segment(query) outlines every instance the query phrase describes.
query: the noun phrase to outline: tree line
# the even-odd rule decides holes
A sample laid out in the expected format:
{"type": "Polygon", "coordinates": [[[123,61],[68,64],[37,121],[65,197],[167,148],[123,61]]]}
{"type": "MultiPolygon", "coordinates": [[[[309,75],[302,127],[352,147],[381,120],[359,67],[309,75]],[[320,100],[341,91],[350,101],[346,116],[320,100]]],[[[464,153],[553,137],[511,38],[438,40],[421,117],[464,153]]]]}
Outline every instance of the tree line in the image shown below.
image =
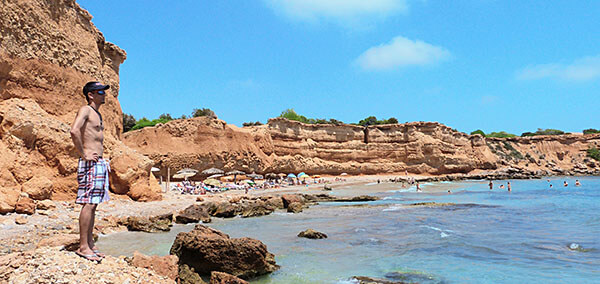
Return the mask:
{"type": "MultiPolygon", "coordinates": [[[[329,124],[340,125],[345,124],[344,122],[333,118],[328,119],[320,118],[308,118],[305,116],[297,114],[293,109],[287,109],[281,113],[279,117],[285,118],[291,120],[297,121],[308,124],[329,124]]],[[[369,125],[394,124],[398,123],[398,120],[396,118],[392,117],[388,119],[379,120],[374,116],[370,116],[361,120],[357,123],[348,123],[354,125],[368,126],[369,125]]]]}
{"type": "MultiPolygon", "coordinates": [[[[561,135],[567,133],[563,131],[555,129],[544,129],[538,128],[538,130],[534,132],[525,132],[520,135],[520,137],[527,137],[543,135],[561,135]]],[[[469,133],[472,135],[479,134],[485,137],[508,138],[513,137],[517,137],[517,135],[505,132],[506,131],[493,132],[486,134],[482,130],[478,129],[469,133]]],[[[592,129],[592,128],[583,130],[583,134],[589,134],[600,133],[600,130],[592,129]]]]}

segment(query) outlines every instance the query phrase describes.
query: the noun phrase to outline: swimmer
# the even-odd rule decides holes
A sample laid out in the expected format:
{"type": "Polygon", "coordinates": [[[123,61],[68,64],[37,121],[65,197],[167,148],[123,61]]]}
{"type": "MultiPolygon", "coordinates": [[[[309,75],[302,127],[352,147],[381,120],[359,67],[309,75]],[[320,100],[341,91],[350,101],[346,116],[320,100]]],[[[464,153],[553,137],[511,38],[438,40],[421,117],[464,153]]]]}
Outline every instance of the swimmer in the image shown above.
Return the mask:
{"type": "Polygon", "coordinates": [[[551,188],[554,186],[551,184],[548,186],[551,188]]]}
{"type": "Polygon", "coordinates": [[[489,189],[492,190],[493,190],[493,183],[490,179],[488,186],[489,184],[489,189]]]}
{"type": "Polygon", "coordinates": [[[499,186],[500,189],[504,189],[504,185],[503,184],[499,186]]]}
{"type": "Polygon", "coordinates": [[[446,192],[448,192],[448,194],[452,194],[451,190],[450,189],[446,192]]]}
{"type": "Polygon", "coordinates": [[[416,185],[416,190],[417,192],[421,192],[420,184],[417,182],[416,185]]]}
{"type": "Polygon", "coordinates": [[[507,186],[509,193],[511,190],[511,186],[510,182],[507,182],[507,186]]]}
{"type": "Polygon", "coordinates": [[[565,187],[569,186],[568,185],[567,181],[564,181],[564,185],[563,183],[564,187],[565,187]]]}
{"type": "Polygon", "coordinates": [[[577,180],[576,179],[575,186],[581,186],[581,183],[577,180]]]}

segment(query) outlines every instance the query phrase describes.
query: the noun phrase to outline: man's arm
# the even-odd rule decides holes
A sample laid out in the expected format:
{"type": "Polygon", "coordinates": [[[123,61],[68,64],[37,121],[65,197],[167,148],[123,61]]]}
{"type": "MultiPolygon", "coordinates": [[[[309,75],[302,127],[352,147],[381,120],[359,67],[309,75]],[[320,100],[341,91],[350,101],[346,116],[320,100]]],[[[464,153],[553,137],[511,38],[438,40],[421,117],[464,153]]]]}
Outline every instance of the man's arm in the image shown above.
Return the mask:
{"type": "Polygon", "coordinates": [[[84,106],[79,110],[71,128],[70,132],[72,140],[76,149],[81,157],[85,159],[83,148],[83,133],[82,129],[85,122],[88,120],[90,111],[89,108],[84,106]]]}

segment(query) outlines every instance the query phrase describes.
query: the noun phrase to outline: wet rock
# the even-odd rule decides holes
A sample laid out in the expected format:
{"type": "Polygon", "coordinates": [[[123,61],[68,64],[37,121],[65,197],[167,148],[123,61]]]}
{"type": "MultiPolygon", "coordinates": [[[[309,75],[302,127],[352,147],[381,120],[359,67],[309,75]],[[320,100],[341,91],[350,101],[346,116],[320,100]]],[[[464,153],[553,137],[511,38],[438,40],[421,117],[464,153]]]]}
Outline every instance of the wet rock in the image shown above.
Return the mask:
{"type": "Polygon", "coordinates": [[[266,202],[258,200],[244,207],[242,212],[241,215],[243,218],[251,217],[262,216],[270,214],[274,211],[274,208],[266,204],[266,202]]]}
{"type": "Polygon", "coordinates": [[[212,216],[215,217],[229,218],[233,217],[237,215],[239,209],[237,205],[236,204],[232,204],[227,201],[223,201],[225,202],[210,202],[205,205],[208,213],[212,216]]]}
{"type": "Polygon", "coordinates": [[[180,224],[195,223],[201,222],[206,223],[211,223],[211,218],[205,206],[198,204],[194,204],[181,211],[175,218],[175,222],[180,224]]]}
{"type": "Polygon", "coordinates": [[[178,283],[181,284],[206,284],[195,270],[186,264],[179,264],[179,273],[178,275],[179,279],[178,283]]]}
{"type": "Polygon", "coordinates": [[[586,249],[582,247],[577,243],[572,243],[567,246],[567,247],[569,250],[583,252],[589,252],[595,250],[593,249],[586,249]]]}
{"type": "Polygon", "coordinates": [[[434,276],[423,272],[415,271],[400,271],[396,272],[385,273],[385,278],[396,281],[402,281],[408,283],[438,283],[442,282],[434,276]]]}
{"type": "Polygon", "coordinates": [[[409,284],[408,282],[396,281],[391,281],[383,279],[369,277],[361,276],[355,276],[350,279],[354,282],[352,283],[365,284],[409,284]]]}
{"type": "Polygon", "coordinates": [[[15,212],[21,214],[26,214],[31,215],[35,213],[35,206],[36,208],[35,202],[31,198],[23,196],[21,196],[17,202],[15,208],[15,212]]]}
{"type": "Polygon", "coordinates": [[[366,195],[363,195],[359,196],[343,198],[338,198],[330,201],[341,202],[355,202],[374,201],[379,200],[380,198],[373,196],[366,195]]]}
{"type": "Polygon", "coordinates": [[[293,202],[287,206],[287,212],[294,213],[298,213],[302,212],[303,208],[303,206],[301,203],[297,202],[293,202]]]}
{"type": "Polygon", "coordinates": [[[276,209],[285,209],[283,201],[281,197],[269,197],[265,202],[266,205],[276,209]]]}
{"type": "Polygon", "coordinates": [[[299,233],[298,236],[298,237],[302,237],[312,239],[320,239],[327,238],[327,235],[321,232],[316,231],[312,229],[308,229],[304,231],[299,233]]]}
{"type": "Polygon", "coordinates": [[[169,213],[170,214],[166,214],[150,217],[127,217],[127,225],[128,230],[132,231],[155,232],[166,231],[170,231],[170,227],[172,226],[172,218],[173,214],[169,213]]]}
{"type": "Polygon", "coordinates": [[[208,275],[213,271],[221,271],[245,279],[273,272],[280,267],[275,263],[274,255],[268,252],[266,246],[258,240],[247,238],[241,238],[231,239],[227,234],[203,225],[198,224],[192,231],[179,233],[176,238],[171,248],[170,253],[179,257],[179,266],[187,265],[200,275],[208,275]]]}
{"type": "Polygon", "coordinates": [[[281,197],[283,202],[284,208],[286,208],[292,203],[297,202],[301,204],[304,204],[304,198],[300,195],[290,194],[286,194],[281,197]]]}
{"type": "Polygon", "coordinates": [[[165,276],[171,279],[176,280],[178,273],[178,260],[177,256],[172,255],[162,256],[147,256],[140,253],[136,251],[131,259],[130,264],[136,267],[144,268],[152,270],[156,272],[157,274],[165,276]]]}
{"type": "Polygon", "coordinates": [[[212,271],[211,273],[210,284],[248,284],[248,282],[244,280],[224,272],[212,271]]]}

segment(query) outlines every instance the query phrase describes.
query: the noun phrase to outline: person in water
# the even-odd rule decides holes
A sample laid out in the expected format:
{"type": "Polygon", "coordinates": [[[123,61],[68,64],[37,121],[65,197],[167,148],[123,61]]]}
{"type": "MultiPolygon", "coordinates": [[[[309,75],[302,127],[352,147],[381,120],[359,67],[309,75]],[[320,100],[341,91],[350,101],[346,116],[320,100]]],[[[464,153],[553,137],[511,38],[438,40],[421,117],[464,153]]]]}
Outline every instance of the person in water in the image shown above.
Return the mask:
{"type": "Polygon", "coordinates": [[[568,185],[567,181],[564,181],[564,185],[563,183],[564,187],[565,187],[569,186],[568,185]]]}
{"type": "Polygon", "coordinates": [[[493,190],[493,182],[490,180],[488,184],[490,190],[493,190]]]}
{"type": "Polygon", "coordinates": [[[581,184],[578,179],[577,181],[576,179],[575,186],[581,186],[581,184]]]}
{"type": "Polygon", "coordinates": [[[416,185],[416,190],[417,192],[421,192],[421,190],[419,182],[417,182],[416,185]]]}
{"type": "Polygon", "coordinates": [[[500,189],[504,189],[504,185],[502,183],[499,187],[500,189]]]}
{"type": "Polygon", "coordinates": [[[507,186],[509,193],[511,190],[511,186],[510,182],[507,182],[507,186]]]}
{"type": "Polygon", "coordinates": [[[554,186],[551,184],[548,186],[551,188],[554,186]]]}

